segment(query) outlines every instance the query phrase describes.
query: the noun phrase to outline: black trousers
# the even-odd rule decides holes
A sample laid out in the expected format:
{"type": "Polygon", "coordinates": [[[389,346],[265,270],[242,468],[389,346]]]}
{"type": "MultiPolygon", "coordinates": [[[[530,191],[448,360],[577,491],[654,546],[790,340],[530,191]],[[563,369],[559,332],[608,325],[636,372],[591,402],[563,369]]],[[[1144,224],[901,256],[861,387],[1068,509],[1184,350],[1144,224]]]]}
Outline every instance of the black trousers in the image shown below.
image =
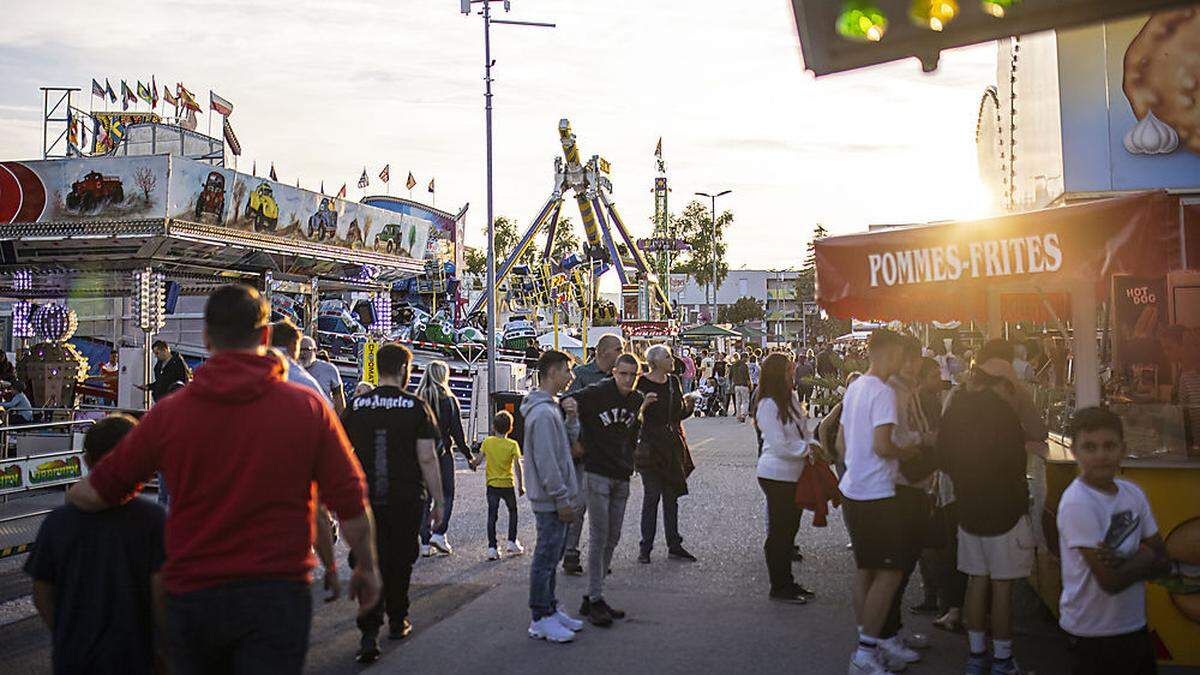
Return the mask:
{"type": "Polygon", "coordinates": [[[962,608],[964,600],[967,581],[967,576],[957,570],[957,548],[958,514],[956,501],[937,508],[943,515],[942,521],[946,527],[943,536],[946,544],[939,548],[923,548],[919,562],[926,599],[935,599],[940,611],[944,612],[952,608],[962,608]]]}
{"type": "Polygon", "coordinates": [[[1091,638],[1068,635],[1068,650],[1071,658],[1070,675],[1153,675],[1157,672],[1155,654],[1147,630],[1144,628],[1138,631],[1121,635],[1091,638]]]}
{"type": "Polygon", "coordinates": [[[262,674],[297,675],[302,672],[307,651],[312,614],[312,596],[308,584],[298,581],[276,580],[248,580],[228,583],[177,595],[168,595],[166,600],[168,655],[173,673],[184,675],[205,675],[216,673],[255,675],[262,674]]]}
{"type": "Polygon", "coordinates": [[[391,625],[399,626],[401,621],[407,617],[409,608],[409,591],[413,566],[419,555],[419,534],[423,510],[423,499],[410,499],[385,505],[374,506],[376,545],[383,585],[380,601],[369,610],[358,617],[357,624],[364,636],[375,636],[382,625],[385,612],[391,625]]]}
{"type": "Polygon", "coordinates": [[[499,487],[487,486],[486,493],[488,511],[487,520],[487,532],[489,548],[497,548],[496,526],[498,518],[499,505],[502,500],[506,505],[508,512],[508,542],[517,541],[518,515],[515,487],[499,487]]]}
{"type": "Polygon", "coordinates": [[[794,542],[800,523],[803,510],[796,505],[797,483],[758,478],[758,481],[767,501],[768,521],[768,532],[764,547],[765,558],[772,592],[781,592],[790,588],[794,582],[792,567],[794,552],[794,542]]]}
{"type": "Polygon", "coordinates": [[[641,537],[640,548],[642,552],[648,553],[652,550],[656,536],[659,503],[662,502],[663,524],[668,550],[676,549],[682,545],[682,538],[679,533],[678,524],[678,495],[667,484],[660,474],[653,470],[641,472],[644,494],[640,522],[641,537]]]}
{"type": "Polygon", "coordinates": [[[903,557],[906,562],[903,570],[904,574],[902,581],[896,592],[880,636],[885,639],[895,636],[902,627],[902,603],[906,588],[915,569],[927,525],[929,504],[928,497],[923,489],[900,485],[896,485],[896,508],[900,510],[901,525],[904,531],[904,540],[910,547],[903,557]]]}

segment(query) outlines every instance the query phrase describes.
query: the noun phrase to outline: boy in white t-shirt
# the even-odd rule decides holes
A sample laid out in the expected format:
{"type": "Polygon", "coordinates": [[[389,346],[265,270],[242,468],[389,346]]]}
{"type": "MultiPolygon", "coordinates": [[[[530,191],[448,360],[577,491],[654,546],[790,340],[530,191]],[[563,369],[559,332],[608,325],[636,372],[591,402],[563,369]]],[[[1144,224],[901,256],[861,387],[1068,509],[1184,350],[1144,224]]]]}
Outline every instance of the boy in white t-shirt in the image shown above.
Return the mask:
{"type": "Polygon", "coordinates": [[[1132,482],[1115,478],[1125,451],[1122,420],[1109,410],[1095,407],[1078,411],[1072,423],[1072,449],[1081,473],[1062,494],[1057,515],[1063,584],[1060,602],[1060,626],[1069,634],[1072,675],[1096,675],[1104,673],[1139,675],[1155,673],[1155,656],[1146,628],[1144,581],[1168,573],[1170,564],[1150,506],[1142,490],[1132,482]]]}
{"type": "Polygon", "coordinates": [[[898,371],[903,361],[905,338],[889,329],[873,331],[868,341],[870,369],[848,387],[842,403],[841,424],[846,450],[846,468],[839,485],[844,498],[843,511],[853,547],[857,569],[854,591],[855,612],[859,622],[859,643],[849,665],[849,675],[875,675],[888,672],[885,666],[886,650],[880,638],[891,604],[906,571],[910,568],[918,551],[908,540],[903,507],[896,498],[895,486],[899,460],[915,455],[916,447],[898,447],[893,440],[892,433],[899,419],[895,391],[886,381],[898,371]]]}

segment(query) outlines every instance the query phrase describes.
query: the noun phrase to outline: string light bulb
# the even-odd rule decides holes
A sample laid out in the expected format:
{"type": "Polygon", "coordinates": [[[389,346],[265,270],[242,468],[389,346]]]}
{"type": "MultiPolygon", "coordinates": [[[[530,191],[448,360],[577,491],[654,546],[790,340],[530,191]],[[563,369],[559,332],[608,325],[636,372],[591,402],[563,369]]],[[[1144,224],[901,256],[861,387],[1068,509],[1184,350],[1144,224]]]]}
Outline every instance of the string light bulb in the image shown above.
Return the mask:
{"type": "Polygon", "coordinates": [[[887,17],[874,2],[867,0],[850,0],[843,5],[843,9],[837,20],[836,29],[839,35],[851,40],[860,41],[879,42],[886,32],[888,24],[887,17]]]}
{"type": "Polygon", "coordinates": [[[982,0],[981,5],[985,13],[997,18],[1004,18],[1010,9],[1019,4],[1020,0],[982,0]]]}
{"type": "Polygon", "coordinates": [[[959,8],[956,0],[914,0],[910,3],[909,12],[909,17],[916,24],[939,32],[958,15],[959,8]]]}

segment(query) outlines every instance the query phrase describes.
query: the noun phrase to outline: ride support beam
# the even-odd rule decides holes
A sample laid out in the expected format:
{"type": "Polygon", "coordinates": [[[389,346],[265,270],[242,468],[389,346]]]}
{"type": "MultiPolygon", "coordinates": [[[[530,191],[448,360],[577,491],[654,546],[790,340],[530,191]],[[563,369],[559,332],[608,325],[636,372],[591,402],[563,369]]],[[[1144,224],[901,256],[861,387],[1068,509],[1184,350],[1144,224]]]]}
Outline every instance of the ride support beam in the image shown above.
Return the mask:
{"type": "Polygon", "coordinates": [[[650,280],[652,269],[643,252],[635,246],[635,243],[624,224],[614,204],[613,204],[602,191],[599,196],[601,203],[607,210],[619,234],[630,251],[637,268],[645,277],[653,289],[656,297],[666,312],[667,316],[671,316],[671,308],[669,300],[660,282],[650,280]]]}
{"type": "Polygon", "coordinates": [[[610,229],[604,217],[600,199],[602,199],[603,193],[599,191],[596,192],[601,196],[593,199],[594,207],[594,211],[599,220],[601,233],[602,232],[604,244],[609,252],[612,263],[622,285],[629,284],[628,275],[612,237],[610,229]]]}
{"type": "MultiPolygon", "coordinates": [[[[560,194],[556,192],[546,202],[522,237],[521,237],[516,246],[496,272],[495,287],[490,292],[495,293],[516,263],[528,248],[544,224],[552,209],[557,205],[561,208],[562,198],[560,194]]],[[[487,299],[487,292],[473,303],[467,313],[469,317],[478,312],[487,299]]]]}

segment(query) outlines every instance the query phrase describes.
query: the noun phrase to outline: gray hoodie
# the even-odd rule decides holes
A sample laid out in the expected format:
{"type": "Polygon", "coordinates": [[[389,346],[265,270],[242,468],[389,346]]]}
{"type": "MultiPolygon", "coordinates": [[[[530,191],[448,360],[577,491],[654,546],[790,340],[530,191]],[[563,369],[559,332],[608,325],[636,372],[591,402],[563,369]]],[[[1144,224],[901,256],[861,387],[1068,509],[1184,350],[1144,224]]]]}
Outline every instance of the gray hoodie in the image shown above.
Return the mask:
{"type": "Polygon", "coordinates": [[[523,452],[526,458],[526,490],[532,509],[536,512],[552,512],[564,506],[576,509],[578,502],[576,476],[571,454],[571,436],[578,437],[578,419],[572,419],[573,435],[565,421],[556,397],[538,389],[525,396],[520,409],[525,421],[524,444],[523,452]]]}

